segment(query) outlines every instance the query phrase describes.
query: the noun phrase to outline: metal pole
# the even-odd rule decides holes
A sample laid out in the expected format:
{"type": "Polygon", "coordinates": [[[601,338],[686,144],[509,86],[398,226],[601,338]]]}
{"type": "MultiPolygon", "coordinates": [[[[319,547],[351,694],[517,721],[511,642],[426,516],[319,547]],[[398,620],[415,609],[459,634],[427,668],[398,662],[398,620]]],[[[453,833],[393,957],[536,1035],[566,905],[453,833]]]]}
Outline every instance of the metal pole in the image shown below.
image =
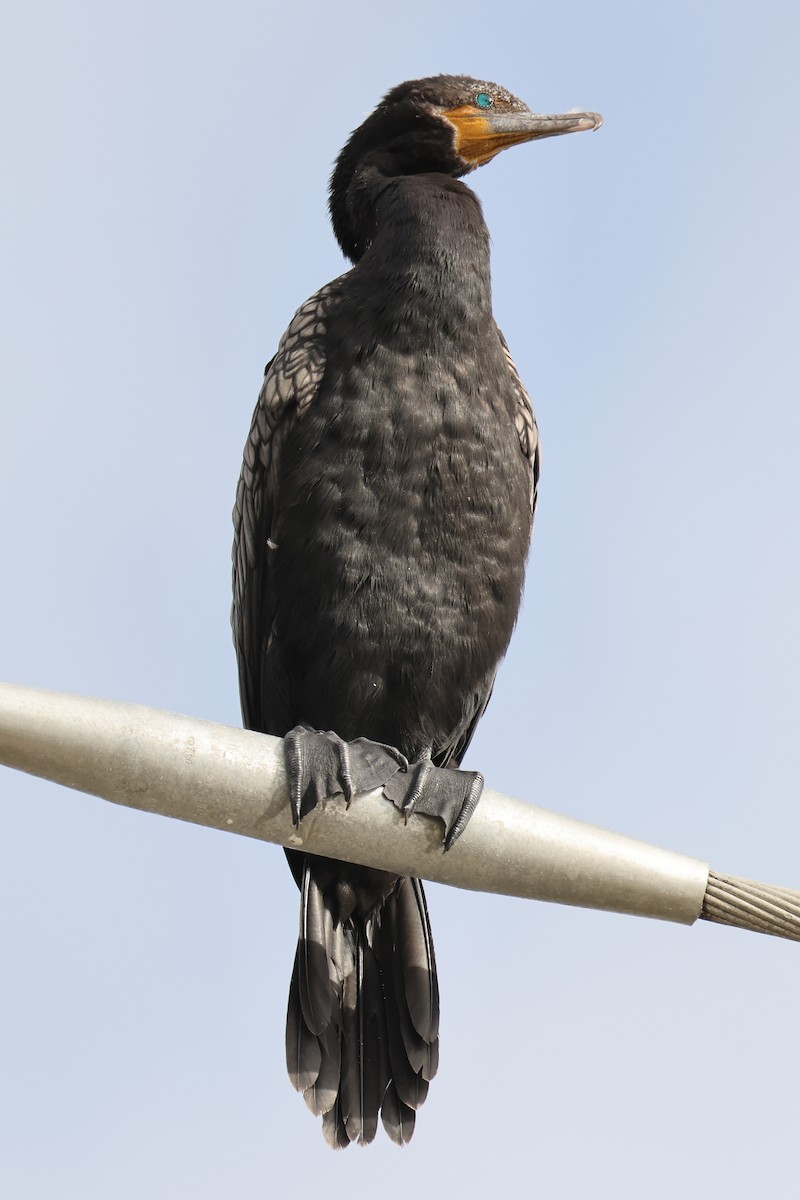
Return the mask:
{"type": "Polygon", "coordinates": [[[406,825],[395,807],[376,792],[361,796],[346,810],[342,797],[332,797],[294,827],[291,820],[281,740],[142,706],[91,699],[11,685],[0,685],[0,763],[124,805],[321,854],[472,889],[647,916],[691,925],[700,915],[790,937],[800,937],[800,894],[761,885],[758,922],[749,921],[755,898],[748,896],[744,921],[737,919],[736,879],[714,875],[710,910],[708,865],[487,790],[463,836],[445,856],[439,820],[413,815],[406,825]],[[774,910],[778,893],[784,898],[784,908],[764,925],[763,905],[774,910]]]}

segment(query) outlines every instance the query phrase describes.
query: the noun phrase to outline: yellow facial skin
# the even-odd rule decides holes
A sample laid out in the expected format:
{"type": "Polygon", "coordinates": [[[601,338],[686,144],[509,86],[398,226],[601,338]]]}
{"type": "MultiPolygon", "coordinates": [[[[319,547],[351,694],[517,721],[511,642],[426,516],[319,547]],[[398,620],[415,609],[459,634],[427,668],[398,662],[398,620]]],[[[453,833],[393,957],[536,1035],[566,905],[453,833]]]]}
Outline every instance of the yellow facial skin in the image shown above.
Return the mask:
{"type": "Polygon", "coordinates": [[[494,131],[485,111],[469,104],[465,104],[444,112],[444,116],[454,125],[456,133],[455,144],[456,153],[466,162],[474,166],[483,165],[503,149],[521,140],[525,140],[524,136],[502,135],[494,131]]]}
{"type": "Polygon", "coordinates": [[[599,128],[603,120],[598,114],[581,112],[553,115],[545,115],[504,107],[498,104],[486,110],[470,103],[444,111],[442,115],[455,129],[455,151],[470,168],[483,165],[504,149],[526,141],[599,128]]]}

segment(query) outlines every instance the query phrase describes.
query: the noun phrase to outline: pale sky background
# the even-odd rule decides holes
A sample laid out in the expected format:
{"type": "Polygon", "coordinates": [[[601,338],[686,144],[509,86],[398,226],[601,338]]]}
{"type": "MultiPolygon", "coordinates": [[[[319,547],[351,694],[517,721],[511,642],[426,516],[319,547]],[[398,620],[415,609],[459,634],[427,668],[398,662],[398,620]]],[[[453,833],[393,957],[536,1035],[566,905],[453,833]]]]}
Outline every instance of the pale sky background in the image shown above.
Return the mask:
{"type": "MultiPolygon", "coordinates": [[[[9,2],[0,25],[2,432],[0,436],[0,677],[11,681],[142,703],[238,724],[239,710],[229,624],[230,507],[261,374],[296,306],[343,267],[325,215],[327,175],[347,134],[397,81],[446,70],[497,80],[541,111],[593,108],[606,118],[602,131],[514,149],[472,177],[492,232],[496,314],[535,402],[545,449],[540,503],[523,615],[469,761],[493,787],[756,878],[800,888],[800,475],[800,163],[798,129],[800,10],[795,3],[407,3],[101,2],[9,2]]],[[[441,1066],[407,1151],[385,1140],[335,1156],[286,1078],[282,1031],[297,924],[297,892],[277,848],[128,811],[11,772],[0,773],[0,1194],[11,1199],[259,1198],[285,1192],[331,1197],[520,1194],[566,1197],[793,1196],[798,1178],[800,947],[701,923],[691,928],[428,887],[444,1007],[441,1066]]]]}

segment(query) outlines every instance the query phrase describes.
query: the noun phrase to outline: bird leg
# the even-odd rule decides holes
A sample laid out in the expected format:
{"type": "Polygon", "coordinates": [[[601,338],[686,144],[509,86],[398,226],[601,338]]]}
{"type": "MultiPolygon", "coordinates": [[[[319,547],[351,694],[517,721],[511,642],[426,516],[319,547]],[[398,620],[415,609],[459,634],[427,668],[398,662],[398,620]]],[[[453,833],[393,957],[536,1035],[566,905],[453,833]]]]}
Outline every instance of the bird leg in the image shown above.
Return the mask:
{"type": "Polygon", "coordinates": [[[337,794],[343,794],[349,808],[354,795],[381,788],[384,794],[407,818],[411,813],[439,817],[445,824],[444,849],[448,850],[464,830],[480,798],[484,781],[480,773],[434,767],[429,749],[412,764],[397,748],[361,738],[346,743],[333,731],[317,731],[299,724],[285,736],[284,742],[292,815],[295,826],[322,800],[337,794]]]}

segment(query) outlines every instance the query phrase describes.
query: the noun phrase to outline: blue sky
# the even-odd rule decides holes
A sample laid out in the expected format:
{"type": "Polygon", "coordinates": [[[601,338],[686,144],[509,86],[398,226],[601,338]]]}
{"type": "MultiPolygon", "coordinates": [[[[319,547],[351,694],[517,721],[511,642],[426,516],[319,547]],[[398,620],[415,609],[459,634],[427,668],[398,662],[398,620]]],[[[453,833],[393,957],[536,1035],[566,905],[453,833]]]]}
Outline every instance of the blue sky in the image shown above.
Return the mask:
{"type": "MultiPolygon", "coordinates": [[[[604,114],[601,132],[516,148],[473,176],[493,237],[495,310],[536,406],[544,446],[541,495],[523,615],[469,760],[497,789],[709,861],[716,869],[800,887],[797,723],[800,659],[799,161],[796,105],[800,20],[791,3],[569,4],[366,4],[42,3],[8,4],[0,28],[4,184],[0,201],[0,332],[4,380],[0,445],[0,537],[4,575],[0,628],[0,677],[17,682],[145,703],[238,724],[235,666],[228,625],[230,508],[259,377],[295,307],[343,267],[324,209],[328,174],[344,138],[393,83],[447,70],[497,80],[542,112],[584,107],[604,114]]],[[[283,1024],[297,920],[297,895],[278,849],[127,811],[12,773],[2,774],[0,861],[0,1192],[13,1197],[255,1197],[288,1185],[342,1196],[373,1187],[387,1200],[446,1186],[475,1197],[497,1186],[560,1196],[788,1195],[796,1177],[797,947],[702,924],[692,929],[429,887],[443,998],[442,1064],[408,1151],[381,1143],[333,1156],[284,1075],[283,1024]]]]}

